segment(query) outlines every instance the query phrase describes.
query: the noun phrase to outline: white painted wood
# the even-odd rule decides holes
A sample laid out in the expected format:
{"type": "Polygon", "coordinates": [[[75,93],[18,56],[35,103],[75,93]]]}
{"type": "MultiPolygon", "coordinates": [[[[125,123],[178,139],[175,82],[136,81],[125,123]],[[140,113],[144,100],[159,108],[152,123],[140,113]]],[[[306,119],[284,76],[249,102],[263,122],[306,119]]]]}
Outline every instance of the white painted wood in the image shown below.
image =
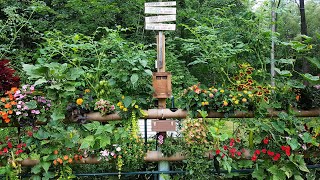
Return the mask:
{"type": "Polygon", "coordinates": [[[145,7],[149,7],[162,6],[176,6],[176,1],[169,1],[165,2],[149,2],[145,3],[145,7]]]}
{"type": "Polygon", "coordinates": [[[161,22],[165,22],[176,21],[176,15],[163,15],[161,16],[153,16],[145,17],[145,23],[153,23],[157,22],[157,23],[161,22]]]}
{"type": "Polygon", "coordinates": [[[148,14],[176,14],[176,8],[172,7],[145,7],[145,13],[148,14]]]}
{"type": "Polygon", "coordinates": [[[176,24],[171,24],[155,23],[146,23],[145,25],[145,29],[148,30],[175,30],[176,26],[176,24]]]}

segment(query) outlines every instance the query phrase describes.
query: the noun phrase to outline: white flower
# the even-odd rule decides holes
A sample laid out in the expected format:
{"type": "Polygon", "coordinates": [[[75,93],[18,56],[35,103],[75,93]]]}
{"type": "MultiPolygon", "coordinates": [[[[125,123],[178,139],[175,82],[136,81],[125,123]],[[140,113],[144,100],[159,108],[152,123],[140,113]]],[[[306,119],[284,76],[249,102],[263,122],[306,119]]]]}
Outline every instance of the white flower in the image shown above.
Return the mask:
{"type": "Polygon", "coordinates": [[[117,146],[116,151],[120,152],[118,151],[121,151],[121,147],[118,147],[117,146]]]}

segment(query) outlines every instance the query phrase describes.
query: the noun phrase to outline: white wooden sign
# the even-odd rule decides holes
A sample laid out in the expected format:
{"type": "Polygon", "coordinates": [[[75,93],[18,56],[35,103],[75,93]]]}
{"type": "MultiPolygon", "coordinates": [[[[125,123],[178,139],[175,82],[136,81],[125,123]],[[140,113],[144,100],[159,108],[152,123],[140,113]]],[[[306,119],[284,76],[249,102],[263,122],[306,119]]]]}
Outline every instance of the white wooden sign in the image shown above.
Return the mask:
{"type": "Polygon", "coordinates": [[[149,7],[162,6],[176,6],[176,1],[170,1],[166,2],[151,2],[145,3],[145,7],[149,7]]]}
{"type": "Polygon", "coordinates": [[[176,21],[176,15],[164,15],[162,16],[153,16],[145,17],[145,23],[150,23],[161,22],[165,22],[176,21]]]}
{"type": "Polygon", "coordinates": [[[145,7],[145,13],[148,14],[176,14],[176,8],[172,7],[145,7]]]}
{"type": "Polygon", "coordinates": [[[146,23],[145,28],[147,30],[175,30],[176,26],[175,24],[171,24],[155,23],[146,23]]]}

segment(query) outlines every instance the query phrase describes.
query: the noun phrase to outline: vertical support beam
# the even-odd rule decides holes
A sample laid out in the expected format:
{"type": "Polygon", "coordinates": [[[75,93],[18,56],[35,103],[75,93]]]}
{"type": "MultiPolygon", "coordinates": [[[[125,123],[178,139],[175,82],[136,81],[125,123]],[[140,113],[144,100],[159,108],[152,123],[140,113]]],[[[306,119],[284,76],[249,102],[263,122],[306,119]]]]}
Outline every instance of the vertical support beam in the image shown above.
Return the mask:
{"type": "MultiPolygon", "coordinates": [[[[160,72],[165,72],[166,68],[165,55],[165,36],[162,31],[159,31],[157,38],[157,71],[160,72]]],[[[168,171],[170,170],[169,163],[168,161],[160,161],[158,164],[158,170],[161,171],[168,171]]],[[[166,107],[166,99],[164,98],[159,98],[158,101],[158,108],[161,109],[165,109],[166,107]]],[[[159,180],[167,180],[169,179],[169,175],[167,174],[160,174],[159,176],[159,180]]],[[[166,137],[166,132],[159,132],[159,135],[161,135],[164,137],[164,141],[166,137]]]]}
{"type": "Polygon", "coordinates": [[[157,72],[165,72],[166,68],[164,67],[166,67],[165,58],[165,36],[162,31],[159,31],[157,38],[157,72]]]}
{"type": "Polygon", "coordinates": [[[274,87],[275,87],[275,78],[274,80],[275,72],[275,48],[274,35],[276,27],[275,21],[276,17],[275,8],[275,4],[274,0],[272,0],[271,5],[271,45],[270,60],[270,64],[271,82],[271,86],[274,87]]]}

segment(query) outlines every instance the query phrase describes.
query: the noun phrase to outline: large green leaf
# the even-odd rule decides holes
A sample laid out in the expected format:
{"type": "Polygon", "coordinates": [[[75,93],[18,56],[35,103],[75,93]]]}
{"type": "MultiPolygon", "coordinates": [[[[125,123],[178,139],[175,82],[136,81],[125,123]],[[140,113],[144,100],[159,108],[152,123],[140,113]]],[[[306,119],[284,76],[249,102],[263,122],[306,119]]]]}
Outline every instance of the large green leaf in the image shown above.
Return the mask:
{"type": "Polygon", "coordinates": [[[308,61],[312,63],[314,65],[319,69],[320,69],[320,59],[319,59],[315,57],[314,57],[310,58],[312,57],[307,57],[308,61]]]}
{"type": "Polygon", "coordinates": [[[133,74],[132,74],[130,79],[133,86],[138,80],[139,78],[139,75],[135,73],[133,74]]]}
{"type": "Polygon", "coordinates": [[[95,139],[93,135],[90,135],[85,138],[83,140],[81,144],[80,149],[86,149],[94,146],[95,142],[95,139]]]}
{"type": "Polygon", "coordinates": [[[314,76],[308,73],[304,74],[301,75],[307,80],[310,81],[319,81],[319,76],[314,76]]]}

